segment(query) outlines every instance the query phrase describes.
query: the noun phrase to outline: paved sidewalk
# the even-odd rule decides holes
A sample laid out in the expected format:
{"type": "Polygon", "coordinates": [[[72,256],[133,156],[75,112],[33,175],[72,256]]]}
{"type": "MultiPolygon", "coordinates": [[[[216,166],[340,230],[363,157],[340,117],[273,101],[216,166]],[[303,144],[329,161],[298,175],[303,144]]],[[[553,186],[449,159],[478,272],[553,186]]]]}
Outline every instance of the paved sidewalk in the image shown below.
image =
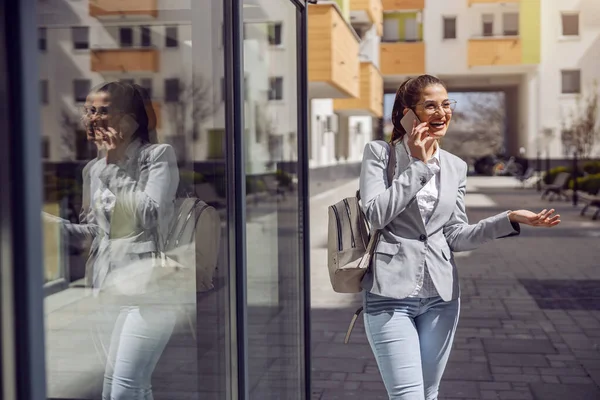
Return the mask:
{"type": "MultiPolygon", "coordinates": [[[[515,180],[508,178],[487,178],[469,177],[467,204],[470,223],[507,209],[557,207],[564,221],[559,227],[541,230],[524,227],[521,236],[489,243],[474,252],[456,254],[462,290],[462,310],[454,347],[441,387],[440,400],[477,399],[593,400],[600,398],[600,221],[591,221],[590,217],[581,217],[571,203],[542,201],[535,190],[518,188],[515,180]]],[[[351,182],[330,193],[311,199],[311,242],[313,330],[313,396],[314,400],[355,399],[368,400],[387,399],[376,365],[365,336],[362,320],[356,325],[350,345],[343,345],[343,338],[353,312],[360,304],[360,296],[335,294],[330,288],[326,265],[326,220],[327,206],[356,190],[357,182],[351,182]]]]}

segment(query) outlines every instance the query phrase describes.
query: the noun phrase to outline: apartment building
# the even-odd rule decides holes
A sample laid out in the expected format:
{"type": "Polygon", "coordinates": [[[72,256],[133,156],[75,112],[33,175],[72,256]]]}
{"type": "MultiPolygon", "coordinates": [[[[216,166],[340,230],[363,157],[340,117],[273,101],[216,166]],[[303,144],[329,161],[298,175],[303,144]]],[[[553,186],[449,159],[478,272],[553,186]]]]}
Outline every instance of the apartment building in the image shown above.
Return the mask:
{"type": "Polygon", "coordinates": [[[386,93],[394,93],[400,82],[407,77],[427,73],[439,76],[447,82],[450,91],[504,91],[506,103],[505,149],[510,155],[518,155],[523,148],[528,158],[535,158],[538,151],[553,158],[564,158],[570,152],[561,143],[561,133],[580,96],[586,94],[600,74],[600,18],[600,3],[592,0],[576,1],[530,0],[383,0],[384,19],[380,61],[386,93]]]}
{"type": "Polygon", "coordinates": [[[380,71],[379,52],[379,45],[382,32],[382,8],[380,0],[340,0],[338,1],[322,1],[308,7],[308,88],[310,116],[309,125],[309,165],[313,168],[325,168],[335,165],[360,162],[364,145],[372,139],[383,114],[383,79],[380,71]]]}

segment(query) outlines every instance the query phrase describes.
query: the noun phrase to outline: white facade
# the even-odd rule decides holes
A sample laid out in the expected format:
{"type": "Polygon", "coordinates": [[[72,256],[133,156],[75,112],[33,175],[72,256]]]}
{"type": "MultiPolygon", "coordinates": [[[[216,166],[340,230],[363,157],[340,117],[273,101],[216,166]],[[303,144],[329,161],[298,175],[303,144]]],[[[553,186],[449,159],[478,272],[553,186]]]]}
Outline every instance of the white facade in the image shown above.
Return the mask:
{"type": "MultiPolygon", "coordinates": [[[[484,21],[493,21],[489,27],[494,37],[511,37],[504,34],[515,24],[510,14],[519,13],[519,3],[496,3],[467,5],[467,1],[426,2],[426,7],[422,12],[424,27],[423,31],[426,51],[426,72],[440,77],[448,83],[450,90],[509,90],[516,87],[518,91],[517,105],[507,102],[507,107],[517,107],[511,115],[518,115],[518,120],[507,121],[509,132],[513,136],[509,150],[513,153],[521,147],[526,148],[526,157],[535,158],[538,150],[544,155],[548,152],[552,158],[564,158],[566,154],[561,142],[560,135],[563,125],[571,114],[580,95],[576,93],[562,93],[562,71],[580,71],[581,94],[589,93],[594,81],[600,80],[600,2],[593,0],[541,0],[540,6],[541,20],[541,55],[539,64],[531,65],[471,67],[467,66],[469,39],[481,38],[484,33],[484,21]],[[563,25],[562,14],[579,15],[578,35],[563,35],[563,25]],[[456,18],[456,38],[444,38],[444,17],[456,18]]],[[[600,156],[597,148],[595,156],[600,156]]]]}

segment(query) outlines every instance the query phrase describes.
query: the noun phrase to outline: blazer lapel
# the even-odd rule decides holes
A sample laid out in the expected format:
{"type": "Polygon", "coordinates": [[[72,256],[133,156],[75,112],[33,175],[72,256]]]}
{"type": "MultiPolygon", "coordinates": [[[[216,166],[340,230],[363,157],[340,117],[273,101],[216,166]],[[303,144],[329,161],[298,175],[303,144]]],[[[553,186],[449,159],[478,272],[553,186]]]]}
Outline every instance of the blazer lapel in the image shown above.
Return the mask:
{"type": "MultiPolygon", "coordinates": [[[[402,140],[395,145],[397,156],[397,170],[394,177],[398,176],[407,169],[411,161],[411,158],[402,140]]],[[[405,211],[407,213],[422,227],[423,231],[426,231],[425,226],[423,222],[420,210],[415,196],[412,200],[408,205],[405,211]]]]}

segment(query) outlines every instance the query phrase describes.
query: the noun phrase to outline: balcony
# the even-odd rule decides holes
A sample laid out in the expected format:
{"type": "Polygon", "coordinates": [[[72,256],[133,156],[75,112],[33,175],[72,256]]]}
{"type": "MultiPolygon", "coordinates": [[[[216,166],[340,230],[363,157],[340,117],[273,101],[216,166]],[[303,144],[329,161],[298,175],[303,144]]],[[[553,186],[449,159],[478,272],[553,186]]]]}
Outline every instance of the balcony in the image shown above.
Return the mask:
{"type": "Polygon", "coordinates": [[[498,3],[496,4],[507,3],[520,3],[520,0],[468,0],[468,6],[471,6],[475,4],[491,4],[498,3]]]}
{"type": "Polygon", "coordinates": [[[523,64],[522,59],[522,47],[520,38],[508,38],[502,37],[496,38],[491,37],[487,38],[477,38],[469,40],[468,49],[468,67],[485,66],[498,66],[519,65],[523,64]]]}
{"type": "Polygon", "coordinates": [[[128,48],[124,49],[91,49],[91,71],[96,72],[159,72],[159,53],[157,49],[149,48],[128,48]]]}
{"type": "Polygon", "coordinates": [[[129,0],[125,1],[121,0],[89,0],[89,15],[96,18],[122,16],[128,16],[156,18],[158,14],[157,3],[158,0],[129,0]]]}
{"type": "Polygon", "coordinates": [[[333,3],[308,5],[308,65],[309,97],[314,98],[340,98],[357,97],[359,93],[359,75],[360,71],[359,52],[359,40],[354,31],[343,18],[337,6],[333,3]]]}
{"type": "Polygon", "coordinates": [[[370,62],[362,62],[360,66],[360,93],[357,98],[347,99],[338,99],[334,100],[334,110],[340,114],[353,115],[360,115],[371,116],[379,118],[383,117],[383,80],[380,71],[370,62]]]}
{"type": "Polygon", "coordinates": [[[368,24],[376,26],[378,36],[382,36],[383,32],[383,17],[382,0],[351,0],[350,5],[350,15],[352,23],[368,24]]]}
{"type": "Polygon", "coordinates": [[[380,44],[380,66],[383,76],[406,75],[419,75],[425,73],[425,46],[424,42],[385,42],[380,44]]]}
{"type": "Polygon", "coordinates": [[[425,7],[425,0],[382,0],[383,6],[383,11],[386,12],[390,11],[407,10],[423,10],[425,7]]]}

